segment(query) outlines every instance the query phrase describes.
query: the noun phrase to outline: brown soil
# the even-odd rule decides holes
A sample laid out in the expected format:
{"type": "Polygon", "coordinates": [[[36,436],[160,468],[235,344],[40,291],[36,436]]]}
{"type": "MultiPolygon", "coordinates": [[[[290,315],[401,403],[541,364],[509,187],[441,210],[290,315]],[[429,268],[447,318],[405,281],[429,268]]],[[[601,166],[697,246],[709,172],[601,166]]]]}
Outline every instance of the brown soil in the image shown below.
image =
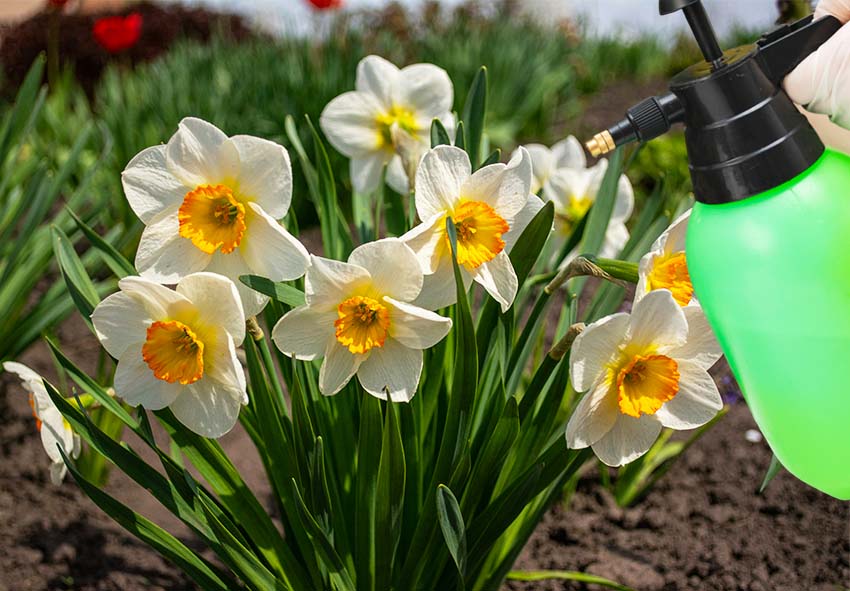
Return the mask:
{"type": "Polygon", "coordinates": [[[143,1],[114,13],[59,14],[49,11],[42,12],[23,22],[0,29],[0,58],[5,78],[4,92],[11,93],[16,89],[39,54],[47,51],[47,35],[51,21],[58,16],[59,32],[59,55],[63,65],[72,67],[79,82],[90,96],[107,63],[117,61],[129,65],[154,59],[164,53],[177,41],[184,39],[207,41],[217,30],[239,41],[253,34],[241,17],[214,13],[204,9],[170,5],[165,6],[143,1]],[[115,14],[125,15],[131,12],[140,13],[144,19],[139,43],[121,54],[112,55],[100,46],[92,35],[92,25],[98,18],[115,14]]]}
{"type": "MultiPolygon", "coordinates": [[[[785,473],[779,475],[762,496],[754,493],[771,458],[765,443],[748,443],[743,434],[755,426],[745,405],[735,404],[727,417],[691,449],[640,505],[629,509],[618,509],[608,492],[600,488],[595,469],[584,476],[569,508],[557,507],[549,513],[520,558],[517,568],[579,570],[606,576],[641,591],[841,591],[850,585],[850,506],[812,490],[785,473]]],[[[47,460],[33,425],[25,395],[9,374],[0,374],[0,591],[23,591],[73,589],[82,591],[193,590],[179,571],[108,519],[77,488],[69,477],[60,488],[50,485],[47,475],[47,460]]],[[[197,545],[184,526],[162,509],[155,500],[120,473],[113,473],[107,491],[185,540],[191,546],[197,545]]],[[[236,428],[222,443],[261,500],[271,505],[261,465],[245,432],[236,428]]],[[[59,339],[70,344],[69,352],[86,370],[94,370],[97,347],[80,321],[75,319],[63,326],[59,339]]],[[[594,588],[566,581],[506,584],[511,591],[589,590],[594,588]]],[[[47,351],[39,344],[20,359],[47,376],[55,375],[47,351]]],[[[153,463],[141,444],[133,447],[153,463]]]]}

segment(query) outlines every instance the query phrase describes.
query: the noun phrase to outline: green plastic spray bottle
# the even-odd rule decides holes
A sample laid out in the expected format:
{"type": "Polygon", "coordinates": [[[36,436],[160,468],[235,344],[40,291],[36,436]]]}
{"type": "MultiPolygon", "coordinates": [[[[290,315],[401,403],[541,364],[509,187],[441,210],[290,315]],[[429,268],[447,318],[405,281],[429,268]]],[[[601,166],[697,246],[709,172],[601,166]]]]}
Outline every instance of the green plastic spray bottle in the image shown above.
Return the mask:
{"type": "Polygon", "coordinates": [[[597,156],[630,141],[647,141],[667,131],[674,123],[683,123],[696,202],[689,221],[686,242],[686,258],[695,293],[718,338],[757,423],[777,457],[790,472],[811,486],[843,500],[850,500],[850,157],[826,148],[782,89],[783,78],[841,27],[831,16],[813,22],[811,17],[768,33],[753,45],[722,51],[700,0],[660,0],[661,15],[683,10],[705,59],[671,79],[669,95],[647,99],[627,111],[627,117],[588,142],[588,149],[597,156]]]}

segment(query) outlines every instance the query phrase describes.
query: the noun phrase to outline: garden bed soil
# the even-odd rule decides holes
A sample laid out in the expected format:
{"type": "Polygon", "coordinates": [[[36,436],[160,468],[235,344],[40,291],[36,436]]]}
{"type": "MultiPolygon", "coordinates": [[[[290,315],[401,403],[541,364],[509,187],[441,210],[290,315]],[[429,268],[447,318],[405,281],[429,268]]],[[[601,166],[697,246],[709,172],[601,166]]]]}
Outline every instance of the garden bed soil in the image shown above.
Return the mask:
{"type": "Polygon", "coordinates": [[[38,55],[47,51],[47,34],[53,17],[59,17],[59,56],[63,65],[73,68],[76,78],[90,97],[105,67],[111,62],[118,61],[127,66],[152,60],[163,54],[178,40],[187,39],[206,42],[217,32],[239,41],[255,35],[241,16],[217,13],[202,8],[182,6],[178,4],[163,5],[145,1],[133,4],[122,10],[106,13],[89,13],[79,14],[72,12],[57,14],[51,11],[43,11],[22,22],[0,28],[0,60],[4,73],[4,93],[12,94],[23,80],[31,65],[38,55]],[[125,15],[132,12],[141,14],[143,22],[139,40],[132,48],[113,56],[99,45],[92,35],[93,24],[98,18],[115,15],[125,15]]]}
{"type": "MultiPolygon", "coordinates": [[[[738,403],[715,429],[699,440],[638,507],[620,510],[606,491],[600,489],[595,468],[585,474],[569,507],[555,507],[547,516],[518,560],[517,569],[582,570],[615,579],[640,591],[841,591],[850,585],[849,506],[811,489],[782,472],[761,496],[755,493],[771,457],[766,444],[748,442],[744,432],[755,427],[746,405],[738,403]]],[[[47,474],[48,462],[34,428],[27,399],[12,375],[0,373],[0,591],[24,591],[72,589],[83,591],[127,591],[188,590],[194,588],[177,569],[109,520],[68,478],[59,488],[50,484],[47,474]]],[[[114,473],[106,490],[197,548],[188,530],[121,473],[114,473]]],[[[271,504],[261,465],[246,434],[238,427],[221,442],[262,501],[271,504]]],[[[94,369],[97,347],[82,322],[75,319],[62,326],[59,336],[72,356],[86,369],[94,369]]],[[[508,583],[505,591],[591,590],[581,583],[550,582],[508,583]]],[[[20,359],[49,377],[54,372],[46,349],[40,343],[20,359]]],[[[143,445],[133,445],[145,457],[143,445]]]]}

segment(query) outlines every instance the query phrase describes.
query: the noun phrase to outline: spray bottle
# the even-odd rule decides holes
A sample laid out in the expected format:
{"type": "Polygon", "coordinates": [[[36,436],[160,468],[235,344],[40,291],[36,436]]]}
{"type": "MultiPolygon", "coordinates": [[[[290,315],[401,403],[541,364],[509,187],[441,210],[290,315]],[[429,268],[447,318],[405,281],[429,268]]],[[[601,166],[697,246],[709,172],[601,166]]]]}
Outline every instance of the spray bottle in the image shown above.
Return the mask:
{"type": "Polygon", "coordinates": [[[722,51],[701,0],[659,0],[662,16],[682,9],[705,59],[672,78],[667,95],[648,98],[627,111],[626,118],[594,137],[586,146],[596,157],[632,141],[645,142],[668,131],[675,124],[683,124],[695,199],[686,237],[686,260],[696,296],[717,336],[754,417],[778,459],[791,473],[810,485],[840,499],[850,499],[850,157],[828,149],[782,89],[783,78],[839,29],[841,22],[830,16],[815,21],[810,17],[767,33],[755,44],[722,51]]]}

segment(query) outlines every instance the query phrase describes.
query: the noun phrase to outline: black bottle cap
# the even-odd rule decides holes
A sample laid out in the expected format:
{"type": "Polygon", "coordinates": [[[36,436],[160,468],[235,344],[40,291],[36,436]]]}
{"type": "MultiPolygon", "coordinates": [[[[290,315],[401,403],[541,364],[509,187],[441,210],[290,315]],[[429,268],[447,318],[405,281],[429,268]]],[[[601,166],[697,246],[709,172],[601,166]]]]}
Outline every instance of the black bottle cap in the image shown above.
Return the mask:
{"type": "Polygon", "coordinates": [[[671,94],[647,99],[629,110],[625,118],[587,144],[593,153],[602,153],[630,141],[647,141],[664,133],[675,123],[683,122],[696,200],[706,203],[722,203],[744,199],[783,184],[808,168],[823,154],[824,147],[816,133],[782,88],[783,78],[841,27],[840,22],[831,16],[815,21],[810,17],[767,34],[755,44],[721,52],[708,17],[699,0],[660,0],[661,14],[683,9],[706,60],[694,65],[674,77],[670,83],[671,94]]]}

